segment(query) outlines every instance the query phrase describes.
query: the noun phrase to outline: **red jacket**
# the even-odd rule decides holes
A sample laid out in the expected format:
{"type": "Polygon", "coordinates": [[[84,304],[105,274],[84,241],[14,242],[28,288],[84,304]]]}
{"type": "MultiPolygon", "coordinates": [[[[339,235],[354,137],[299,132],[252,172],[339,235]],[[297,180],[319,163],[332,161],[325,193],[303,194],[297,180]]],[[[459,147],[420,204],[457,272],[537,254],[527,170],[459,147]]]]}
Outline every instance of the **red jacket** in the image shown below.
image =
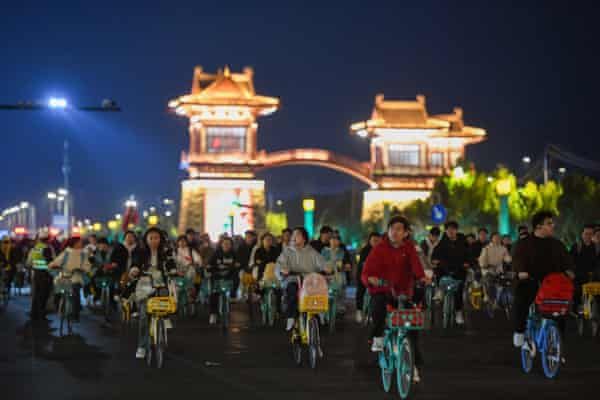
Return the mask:
{"type": "Polygon", "coordinates": [[[409,240],[404,241],[400,247],[396,248],[391,245],[388,238],[385,236],[381,243],[372,250],[367,258],[362,272],[361,279],[363,283],[368,289],[371,294],[377,293],[388,292],[390,287],[373,287],[368,282],[368,277],[374,277],[385,280],[391,284],[395,292],[405,294],[412,296],[414,283],[415,279],[420,279],[424,277],[424,271],[413,242],[409,240]]]}

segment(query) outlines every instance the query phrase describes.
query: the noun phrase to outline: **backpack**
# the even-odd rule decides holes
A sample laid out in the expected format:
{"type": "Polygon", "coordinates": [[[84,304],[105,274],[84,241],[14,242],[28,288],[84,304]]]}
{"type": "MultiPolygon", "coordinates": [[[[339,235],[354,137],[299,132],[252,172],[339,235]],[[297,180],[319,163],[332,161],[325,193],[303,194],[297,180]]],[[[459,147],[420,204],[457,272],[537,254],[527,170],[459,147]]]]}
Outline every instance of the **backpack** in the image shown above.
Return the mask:
{"type": "Polygon", "coordinates": [[[574,290],[574,283],[563,273],[551,273],[545,277],[536,295],[535,302],[540,313],[553,315],[553,316],[566,314],[568,311],[573,298],[574,290]]]}

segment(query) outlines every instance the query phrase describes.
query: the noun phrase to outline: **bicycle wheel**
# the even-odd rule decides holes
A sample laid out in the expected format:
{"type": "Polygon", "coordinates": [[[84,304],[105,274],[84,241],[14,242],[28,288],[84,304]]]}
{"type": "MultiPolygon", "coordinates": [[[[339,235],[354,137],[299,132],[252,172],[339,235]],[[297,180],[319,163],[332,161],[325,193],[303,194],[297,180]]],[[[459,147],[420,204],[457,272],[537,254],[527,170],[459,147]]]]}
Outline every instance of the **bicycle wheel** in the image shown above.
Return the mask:
{"type": "Polygon", "coordinates": [[[63,336],[65,317],[65,300],[64,295],[61,295],[60,297],[58,309],[59,323],[59,336],[63,336]]]}
{"type": "Polygon", "coordinates": [[[390,335],[387,332],[384,337],[384,341],[383,350],[379,354],[379,364],[381,371],[381,375],[383,388],[386,393],[390,392],[393,381],[394,363],[394,355],[392,339],[390,335]]]}
{"type": "Polygon", "coordinates": [[[409,397],[412,387],[412,383],[414,371],[414,355],[411,343],[408,337],[398,337],[398,346],[397,344],[398,351],[396,369],[396,380],[398,392],[402,399],[406,399],[409,397]]]}
{"type": "Polygon", "coordinates": [[[219,303],[220,307],[219,308],[221,316],[221,321],[223,330],[225,331],[228,329],[229,323],[229,298],[227,294],[225,293],[221,293],[219,303]]]}
{"type": "Polygon", "coordinates": [[[445,330],[452,327],[454,323],[454,298],[452,293],[447,293],[444,298],[443,313],[443,326],[445,330]]]}
{"type": "Polygon", "coordinates": [[[330,300],[329,311],[328,310],[329,317],[328,326],[329,334],[333,334],[335,331],[336,320],[337,306],[336,298],[332,297],[330,300]]]}
{"type": "Polygon", "coordinates": [[[268,319],[267,317],[269,327],[273,327],[275,323],[275,315],[277,307],[277,303],[276,296],[274,296],[272,291],[269,291],[268,294],[267,305],[268,303],[267,315],[268,319]]]}
{"type": "Polygon", "coordinates": [[[292,342],[292,354],[294,361],[297,366],[301,366],[302,364],[302,346],[300,337],[299,332],[298,333],[295,327],[292,334],[291,344],[292,342]]]}
{"type": "Polygon", "coordinates": [[[365,327],[369,327],[371,320],[371,298],[367,290],[365,290],[365,293],[363,297],[363,309],[362,307],[363,315],[363,323],[365,327]]]}
{"type": "Polygon", "coordinates": [[[584,319],[583,315],[579,314],[576,319],[577,323],[577,329],[579,336],[583,336],[585,332],[585,317],[584,319]]]}
{"type": "Polygon", "coordinates": [[[109,292],[110,292],[108,287],[103,287],[102,292],[102,302],[104,314],[105,319],[108,320],[110,315],[110,297],[109,292]]]}
{"type": "Polygon", "coordinates": [[[596,337],[598,334],[600,322],[600,304],[598,304],[598,297],[596,297],[592,300],[591,309],[591,321],[592,337],[596,337]]]}
{"type": "Polygon", "coordinates": [[[548,323],[545,328],[544,339],[544,344],[542,348],[542,365],[546,378],[553,379],[558,375],[560,368],[562,353],[562,341],[560,333],[556,324],[552,323],[548,323]]]}
{"type": "Polygon", "coordinates": [[[152,328],[155,323],[154,317],[152,317],[148,316],[149,320],[148,321],[148,325],[149,333],[147,341],[145,358],[148,367],[152,367],[153,356],[153,352],[155,347],[153,343],[155,339],[154,336],[156,332],[153,333],[153,328],[152,328]]]}
{"type": "Polygon", "coordinates": [[[525,373],[530,373],[533,367],[533,363],[534,357],[532,351],[533,346],[535,346],[533,339],[529,333],[529,329],[525,334],[525,343],[528,345],[521,348],[521,360],[522,368],[525,373]]]}
{"type": "Polygon", "coordinates": [[[161,317],[157,322],[156,337],[156,345],[155,349],[156,353],[156,365],[158,369],[162,368],[164,361],[164,355],[166,347],[166,329],[164,325],[164,321],[161,317]]]}
{"type": "Polygon", "coordinates": [[[308,356],[309,364],[312,369],[316,368],[320,354],[320,344],[319,327],[319,323],[317,317],[313,316],[309,321],[309,327],[308,325],[309,333],[308,356]]]}

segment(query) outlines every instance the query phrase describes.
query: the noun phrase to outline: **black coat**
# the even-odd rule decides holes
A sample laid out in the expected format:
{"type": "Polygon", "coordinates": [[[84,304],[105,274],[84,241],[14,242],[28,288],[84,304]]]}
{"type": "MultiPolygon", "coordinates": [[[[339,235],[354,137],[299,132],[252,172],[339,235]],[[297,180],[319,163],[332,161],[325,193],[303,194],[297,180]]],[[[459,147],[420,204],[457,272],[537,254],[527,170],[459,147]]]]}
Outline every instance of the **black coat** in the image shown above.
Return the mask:
{"type": "Polygon", "coordinates": [[[258,280],[262,279],[262,278],[266,265],[270,263],[276,263],[277,259],[280,255],[280,251],[278,247],[273,246],[268,250],[263,247],[258,247],[254,255],[254,265],[258,267],[258,280]]]}
{"type": "MultiPolygon", "coordinates": [[[[117,243],[112,251],[111,262],[117,263],[117,272],[119,276],[123,273],[127,271],[127,267],[129,255],[127,248],[123,244],[117,243]]],[[[132,260],[131,267],[135,266],[139,267],[143,264],[144,253],[142,249],[138,246],[135,247],[131,254],[132,260]]]]}
{"type": "Polygon", "coordinates": [[[455,240],[450,240],[445,234],[440,242],[435,248],[432,255],[432,260],[439,260],[439,268],[460,278],[466,275],[465,263],[470,264],[470,253],[464,235],[459,234],[455,240]]]}
{"type": "Polygon", "coordinates": [[[236,252],[231,250],[225,254],[222,249],[218,248],[212,256],[208,264],[209,271],[214,274],[213,277],[217,276],[218,277],[226,279],[232,279],[234,275],[238,270],[240,265],[236,252]]]}
{"type": "Polygon", "coordinates": [[[560,272],[568,270],[574,270],[574,264],[564,244],[559,240],[553,237],[547,238],[540,238],[532,235],[527,238],[519,241],[513,258],[513,271],[517,272],[527,272],[535,280],[542,281],[547,274],[554,272],[560,272]]]}

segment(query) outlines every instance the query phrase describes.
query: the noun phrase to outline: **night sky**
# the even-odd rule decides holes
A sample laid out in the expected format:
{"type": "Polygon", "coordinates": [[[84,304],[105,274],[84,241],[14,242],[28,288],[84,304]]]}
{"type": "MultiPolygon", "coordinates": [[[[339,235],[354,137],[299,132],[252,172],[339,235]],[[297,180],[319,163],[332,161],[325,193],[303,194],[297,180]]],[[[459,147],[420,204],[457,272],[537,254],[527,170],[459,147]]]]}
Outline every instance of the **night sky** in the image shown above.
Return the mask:
{"type": "MultiPolygon", "coordinates": [[[[466,124],[487,128],[489,141],[469,148],[467,156],[481,168],[490,169],[500,162],[518,167],[522,155],[539,156],[545,143],[557,143],[583,156],[597,160],[600,143],[597,125],[599,78],[597,10],[580,2],[541,2],[523,6],[521,2],[475,2],[458,6],[458,2],[357,2],[263,2],[149,1],[137,2],[26,2],[27,6],[4,2],[0,14],[0,103],[46,99],[51,95],[66,96],[71,104],[90,105],[111,97],[123,107],[123,113],[0,112],[2,184],[0,209],[22,200],[37,202],[41,208],[45,194],[61,185],[62,142],[66,137],[72,142],[72,182],[78,216],[105,218],[122,209],[123,202],[132,192],[146,205],[158,202],[161,196],[179,197],[179,181],[185,174],[177,169],[181,150],[188,148],[187,121],[167,112],[167,100],[189,92],[194,65],[201,65],[210,73],[228,63],[235,72],[248,65],[254,68],[257,93],[282,98],[281,110],[259,121],[259,149],[276,150],[297,147],[320,147],[365,160],[369,157],[366,143],[348,134],[349,124],[369,117],[376,93],[384,92],[387,98],[412,99],[419,93],[426,95],[429,113],[451,112],[453,106],[463,106],[466,124]]],[[[314,167],[286,167],[261,173],[273,198],[285,198],[303,193],[340,192],[360,183],[342,174],[314,167]]]]}

